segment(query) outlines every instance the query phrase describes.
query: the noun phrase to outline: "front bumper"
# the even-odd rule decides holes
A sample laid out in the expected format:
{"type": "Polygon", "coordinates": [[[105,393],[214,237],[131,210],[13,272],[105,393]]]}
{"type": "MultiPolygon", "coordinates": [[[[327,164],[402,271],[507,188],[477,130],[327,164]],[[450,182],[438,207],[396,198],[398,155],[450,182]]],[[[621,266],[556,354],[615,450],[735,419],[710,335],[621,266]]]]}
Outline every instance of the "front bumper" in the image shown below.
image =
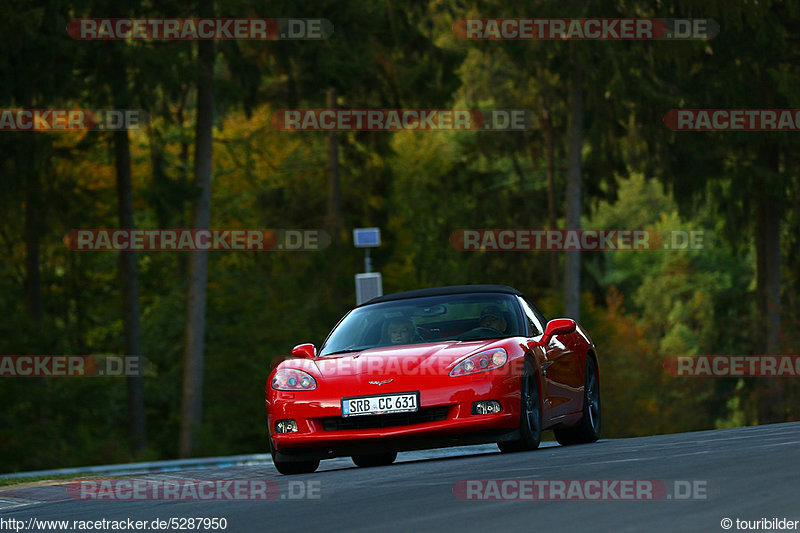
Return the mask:
{"type": "MultiPolygon", "coordinates": [[[[267,405],[271,448],[278,460],[320,459],[384,451],[401,451],[502,441],[515,438],[519,422],[519,380],[514,378],[492,379],[488,376],[479,376],[475,378],[465,377],[445,386],[420,391],[420,411],[435,411],[444,415],[424,422],[379,427],[340,429],[332,421],[349,421],[354,418],[341,419],[341,397],[375,393],[375,389],[349,390],[345,394],[322,395],[320,391],[288,393],[271,390],[267,405]],[[473,403],[481,400],[495,400],[500,402],[503,409],[501,413],[478,415],[472,414],[473,403]],[[298,426],[298,432],[276,434],[275,421],[294,418],[298,426]]],[[[399,386],[393,389],[379,391],[390,394],[410,391],[409,387],[399,386]]]]}
{"type": "Polygon", "coordinates": [[[494,429],[467,433],[449,434],[440,434],[428,433],[412,436],[406,436],[340,441],[321,447],[294,447],[273,451],[273,457],[278,460],[286,462],[325,459],[363,454],[371,454],[391,451],[396,452],[491,443],[496,442],[519,439],[519,429],[494,429]]]}

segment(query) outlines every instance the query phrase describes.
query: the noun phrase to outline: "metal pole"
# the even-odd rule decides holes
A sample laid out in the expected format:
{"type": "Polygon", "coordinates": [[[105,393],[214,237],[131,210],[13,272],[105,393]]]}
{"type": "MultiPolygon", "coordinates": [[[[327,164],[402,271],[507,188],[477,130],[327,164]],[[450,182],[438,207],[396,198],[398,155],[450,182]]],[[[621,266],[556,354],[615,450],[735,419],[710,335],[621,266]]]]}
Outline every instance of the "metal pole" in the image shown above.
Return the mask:
{"type": "Polygon", "coordinates": [[[371,265],[370,248],[365,248],[365,272],[367,273],[371,273],[371,265]]]}

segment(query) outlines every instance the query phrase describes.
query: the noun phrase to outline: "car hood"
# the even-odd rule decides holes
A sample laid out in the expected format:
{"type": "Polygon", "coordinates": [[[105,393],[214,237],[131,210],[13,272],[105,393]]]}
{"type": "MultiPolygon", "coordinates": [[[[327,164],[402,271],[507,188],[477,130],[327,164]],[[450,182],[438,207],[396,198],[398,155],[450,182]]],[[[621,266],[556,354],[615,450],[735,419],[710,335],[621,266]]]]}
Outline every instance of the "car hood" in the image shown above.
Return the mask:
{"type": "Polygon", "coordinates": [[[324,357],[311,360],[306,359],[284,361],[284,365],[312,372],[318,376],[333,379],[351,376],[365,376],[379,378],[387,376],[413,375],[422,376],[435,376],[446,375],[458,360],[498,344],[502,341],[494,339],[475,341],[448,341],[399,346],[389,346],[369,349],[364,351],[324,357]]]}

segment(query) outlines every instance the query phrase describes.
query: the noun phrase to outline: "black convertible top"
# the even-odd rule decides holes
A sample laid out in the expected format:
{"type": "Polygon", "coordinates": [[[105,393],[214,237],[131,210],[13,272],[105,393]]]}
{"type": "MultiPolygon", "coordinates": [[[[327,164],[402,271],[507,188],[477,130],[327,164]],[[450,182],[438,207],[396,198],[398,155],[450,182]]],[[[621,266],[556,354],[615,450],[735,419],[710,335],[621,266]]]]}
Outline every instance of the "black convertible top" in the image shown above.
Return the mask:
{"type": "Polygon", "coordinates": [[[356,307],[379,303],[406,299],[445,295],[477,293],[503,293],[523,296],[523,293],[512,287],[503,285],[474,284],[476,285],[462,285],[420,289],[402,292],[376,297],[356,307]]]}

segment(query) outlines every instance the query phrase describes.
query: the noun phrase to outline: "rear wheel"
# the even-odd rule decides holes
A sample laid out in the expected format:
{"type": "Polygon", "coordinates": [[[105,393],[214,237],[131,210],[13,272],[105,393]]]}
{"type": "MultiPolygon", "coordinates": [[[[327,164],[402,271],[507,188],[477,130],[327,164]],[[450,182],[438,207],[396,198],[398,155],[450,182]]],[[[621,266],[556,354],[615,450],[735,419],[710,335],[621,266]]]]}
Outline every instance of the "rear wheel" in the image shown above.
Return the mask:
{"type": "Polygon", "coordinates": [[[588,355],[586,363],[586,369],[583,408],[583,415],[580,423],[574,427],[554,431],[556,439],[562,445],[596,442],[599,438],[601,426],[601,406],[599,388],[599,380],[596,363],[592,357],[588,355]]]}
{"type": "Polygon", "coordinates": [[[542,426],[542,421],[539,388],[534,366],[532,362],[526,359],[523,370],[520,389],[521,393],[521,406],[519,430],[520,436],[519,440],[501,442],[497,443],[500,450],[505,453],[532,450],[538,448],[541,440],[542,426]]]}
{"type": "Polygon", "coordinates": [[[387,453],[354,455],[352,457],[353,462],[359,467],[363,467],[382,466],[392,464],[395,460],[397,456],[397,452],[385,452],[387,453]]]}

